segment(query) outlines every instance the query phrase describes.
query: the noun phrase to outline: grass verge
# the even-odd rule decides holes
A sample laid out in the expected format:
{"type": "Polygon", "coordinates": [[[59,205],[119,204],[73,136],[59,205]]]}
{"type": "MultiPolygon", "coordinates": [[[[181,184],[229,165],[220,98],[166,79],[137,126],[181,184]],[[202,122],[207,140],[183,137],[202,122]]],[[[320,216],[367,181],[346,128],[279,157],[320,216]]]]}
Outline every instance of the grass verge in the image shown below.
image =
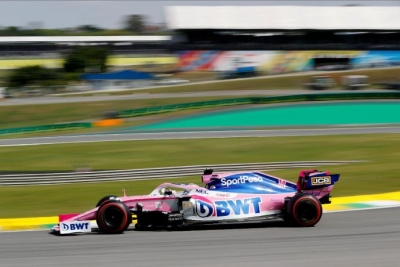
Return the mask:
{"type": "MultiPolygon", "coordinates": [[[[313,73],[314,74],[305,74],[297,73],[292,75],[288,74],[279,75],[271,77],[267,76],[255,78],[235,80],[236,79],[213,83],[209,83],[205,85],[200,84],[196,85],[189,85],[176,87],[142,90],[139,92],[160,93],[203,91],[249,90],[289,89],[297,89],[302,88],[302,84],[310,81],[311,77],[318,75],[327,75],[332,77],[338,85],[341,83],[341,77],[347,75],[368,75],[370,84],[380,81],[385,80],[398,79],[400,68],[386,68],[384,69],[375,69],[361,70],[345,71],[313,73]]],[[[343,89],[338,86],[336,89],[343,89]]]]}
{"type": "MultiPolygon", "coordinates": [[[[147,141],[131,141],[15,147],[0,147],[0,170],[49,170],[72,169],[76,166],[89,166],[95,169],[125,169],[190,165],[253,162],[328,160],[364,160],[369,162],[336,166],[314,166],[322,169],[343,174],[334,191],[334,196],[345,196],[400,191],[400,180],[397,176],[400,172],[400,134],[378,134],[372,135],[323,136],[299,137],[239,138],[147,141]]],[[[121,194],[121,189],[125,188],[129,194],[146,194],[162,180],[145,181],[109,182],[102,183],[49,186],[15,187],[0,187],[1,200],[0,205],[0,218],[28,216],[44,216],[83,211],[92,207],[103,196],[109,194],[121,194]]],[[[300,169],[292,169],[270,172],[274,174],[294,181],[300,169]]],[[[178,182],[199,182],[199,176],[172,180],[178,182]]]]}
{"type": "MultiPolygon", "coordinates": [[[[309,82],[312,76],[323,75],[331,76],[335,81],[339,85],[341,84],[341,77],[347,75],[369,75],[369,82],[372,84],[380,81],[393,80],[398,78],[400,72],[400,68],[384,68],[382,69],[374,69],[330,72],[314,72],[311,74],[305,74],[299,73],[257,77],[256,78],[242,79],[220,80],[216,82],[211,82],[204,84],[198,84],[174,86],[139,90],[135,89],[136,92],[145,93],[175,93],[188,92],[211,91],[222,91],[245,90],[260,90],[283,89],[297,89],[302,88],[303,83],[309,82]]],[[[126,91],[110,92],[110,95],[120,95],[131,94],[130,90],[126,91]]],[[[95,95],[98,93],[81,93],[73,96],[88,96],[95,95]]],[[[205,76],[209,76],[211,73],[205,73],[205,76]]],[[[334,89],[344,89],[339,86],[334,89]]]]}
{"type": "MultiPolygon", "coordinates": [[[[157,106],[198,101],[214,100],[224,98],[236,98],[236,96],[226,97],[215,96],[211,97],[150,99],[140,99],[113,101],[106,101],[66,103],[35,105],[13,106],[0,106],[0,111],[2,118],[1,128],[22,127],[46,124],[88,120],[101,117],[101,113],[105,111],[129,109],[153,106],[157,106]]],[[[301,84],[309,79],[313,75],[304,75],[302,76],[286,76],[270,78],[239,80],[234,80],[216,83],[193,85],[189,85],[165,88],[135,91],[134,93],[166,93],[196,91],[244,90],[265,89],[298,88],[301,84]]],[[[400,68],[392,68],[394,69],[357,71],[345,73],[348,74],[363,73],[371,77],[371,83],[376,80],[389,79],[398,75],[400,68]]],[[[118,95],[132,94],[132,91],[108,93],[118,95]]],[[[342,75],[336,72],[331,75],[337,75],[337,78],[342,75]]]]}
{"type": "Polygon", "coordinates": [[[85,102],[48,104],[16,106],[0,106],[0,113],[2,116],[0,128],[22,127],[46,124],[58,123],[98,119],[101,118],[103,112],[108,111],[116,111],[126,109],[130,109],[154,106],[160,106],[172,104],[185,103],[197,101],[202,101],[215,100],[223,98],[237,98],[237,96],[229,96],[225,97],[217,96],[213,96],[209,97],[185,98],[170,98],[148,99],[135,99],[129,100],[107,101],[85,102]]]}

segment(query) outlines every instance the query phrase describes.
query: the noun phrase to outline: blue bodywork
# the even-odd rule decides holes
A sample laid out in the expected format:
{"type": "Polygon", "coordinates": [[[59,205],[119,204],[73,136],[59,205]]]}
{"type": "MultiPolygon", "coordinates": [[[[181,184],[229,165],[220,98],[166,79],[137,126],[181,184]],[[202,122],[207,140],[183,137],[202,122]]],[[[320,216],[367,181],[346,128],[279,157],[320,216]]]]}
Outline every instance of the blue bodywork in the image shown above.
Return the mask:
{"type": "MultiPolygon", "coordinates": [[[[242,173],[237,173],[223,177],[223,178],[213,180],[206,185],[209,190],[224,191],[237,193],[256,194],[278,194],[293,193],[297,192],[297,184],[259,172],[244,172],[242,173]]],[[[329,175],[325,172],[321,172],[310,177],[307,180],[305,189],[317,189],[332,185],[339,180],[339,174],[335,174],[329,175]],[[330,177],[330,182],[322,185],[316,185],[311,183],[312,179],[317,177],[319,178],[330,177]]]]}
{"type": "Polygon", "coordinates": [[[296,192],[296,184],[274,177],[269,176],[265,174],[258,172],[244,172],[242,173],[234,174],[218,179],[214,180],[207,184],[207,188],[210,190],[225,191],[238,193],[261,194],[274,194],[291,193],[296,192]],[[281,181],[285,181],[285,187],[278,183],[281,181]]]}

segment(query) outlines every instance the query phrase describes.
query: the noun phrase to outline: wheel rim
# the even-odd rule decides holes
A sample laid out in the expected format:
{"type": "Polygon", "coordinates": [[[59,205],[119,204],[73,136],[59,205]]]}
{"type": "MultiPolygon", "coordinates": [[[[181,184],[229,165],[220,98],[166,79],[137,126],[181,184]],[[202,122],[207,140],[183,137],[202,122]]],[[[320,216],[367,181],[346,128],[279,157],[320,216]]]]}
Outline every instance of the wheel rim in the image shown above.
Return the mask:
{"type": "Polygon", "coordinates": [[[310,223],[316,220],[318,215],[318,208],[316,207],[314,202],[310,200],[302,200],[297,206],[296,212],[296,216],[300,222],[305,224],[310,223]]]}
{"type": "Polygon", "coordinates": [[[102,216],[102,220],[107,227],[112,229],[119,228],[124,220],[125,215],[123,211],[117,207],[110,206],[105,211],[104,209],[102,216]]]}

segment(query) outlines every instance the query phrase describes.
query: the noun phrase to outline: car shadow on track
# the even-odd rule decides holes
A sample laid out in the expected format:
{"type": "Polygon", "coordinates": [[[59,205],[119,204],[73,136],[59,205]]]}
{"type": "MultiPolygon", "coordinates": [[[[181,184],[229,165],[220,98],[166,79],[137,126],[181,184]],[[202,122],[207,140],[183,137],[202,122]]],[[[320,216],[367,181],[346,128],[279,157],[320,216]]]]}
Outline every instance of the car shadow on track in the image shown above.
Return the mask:
{"type": "MultiPolygon", "coordinates": [[[[225,223],[201,225],[190,225],[178,227],[150,227],[142,228],[138,229],[133,227],[128,228],[124,233],[131,232],[165,232],[198,231],[226,230],[239,229],[246,229],[269,228],[298,228],[297,226],[293,226],[283,221],[279,220],[275,220],[273,221],[255,222],[225,223]]],[[[111,235],[98,230],[94,230],[88,235],[111,235]]],[[[65,236],[70,236],[83,235],[78,233],[79,234],[74,234],[62,235],[65,236]]],[[[48,233],[55,235],[61,235],[54,233],[48,233]]]]}
{"type": "Polygon", "coordinates": [[[152,227],[136,229],[137,228],[131,228],[126,231],[151,231],[155,232],[160,231],[194,231],[217,230],[241,229],[262,228],[292,228],[296,226],[290,225],[283,221],[279,220],[273,220],[275,221],[259,222],[250,222],[230,223],[226,223],[194,225],[190,225],[178,227],[152,227]]]}

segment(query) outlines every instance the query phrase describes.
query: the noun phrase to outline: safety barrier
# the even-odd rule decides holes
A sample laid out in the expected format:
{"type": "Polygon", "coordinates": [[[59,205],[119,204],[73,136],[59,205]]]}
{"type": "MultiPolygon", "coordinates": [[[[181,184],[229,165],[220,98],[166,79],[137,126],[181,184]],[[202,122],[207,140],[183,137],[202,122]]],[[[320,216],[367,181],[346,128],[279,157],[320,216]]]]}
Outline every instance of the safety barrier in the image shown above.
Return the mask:
{"type": "Polygon", "coordinates": [[[253,98],[253,104],[260,104],[279,103],[288,102],[311,101],[321,101],[344,100],[362,100],[385,99],[400,99],[400,92],[348,92],[344,93],[325,93],[307,94],[291,95],[283,96],[261,97],[253,98]]]}
{"type": "Polygon", "coordinates": [[[21,127],[4,129],[0,129],[0,135],[3,134],[14,134],[18,133],[45,132],[49,131],[68,130],[87,128],[91,128],[93,123],[89,122],[78,122],[76,123],[70,123],[56,124],[44,125],[25,127],[21,127]]]}
{"type": "Polygon", "coordinates": [[[89,183],[109,181],[143,180],[150,179],[175,178],[194,175],[201,175],[205,168],[211,168],[218,172],[252,170],[275,170],[293,168],[308,168],[318,166],[346,164],[349,163],[357,163],[362,161],[305,161],[301,162],[279,162],[257,163],[243,163],[233,164],[211,165],[204,165],[157,168],[143,169],[123,170],[101,171],[77,172],[64,173],[20,174],[10,174],[0,175],[0,186],[15,186],[38,185],[49,185],[75,183],[89,183]]]}
{"type": "Polygon", "coordinates": [[[218,100],[204,101],[189,103],[174,104],[170,105],[153,107],[127,110],[118,111],[118,117],[124,118],[125,117],[131,117],[149,115],[162,113],[167,112],[183,110],[194,109],[209,107],[218,107],[223,106],[234,105],[253,104],[255,99],[247,97],[249,98],[242,98],[226,99],[218,100]]]}

